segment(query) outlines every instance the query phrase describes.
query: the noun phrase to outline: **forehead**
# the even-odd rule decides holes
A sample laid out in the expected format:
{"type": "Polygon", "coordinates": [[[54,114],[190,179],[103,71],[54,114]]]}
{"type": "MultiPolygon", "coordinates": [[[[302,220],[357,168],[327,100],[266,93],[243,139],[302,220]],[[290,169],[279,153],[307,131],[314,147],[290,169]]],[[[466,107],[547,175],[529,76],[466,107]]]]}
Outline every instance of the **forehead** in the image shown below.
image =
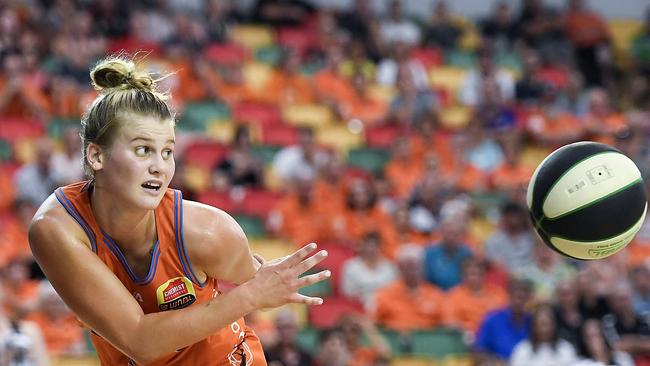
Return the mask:
{"type": "Polygon", "coordinates": [[[166,142],[168,140],[174,140],[175,135],[174,130],[174,125],[172,120],[161,119],[151,116],[146,116],[135,114],[127,114],[120,116],[122,122],[120,130],[120,137],[127,142],[137,138],[152,139],[150,140],[166,142]]]}

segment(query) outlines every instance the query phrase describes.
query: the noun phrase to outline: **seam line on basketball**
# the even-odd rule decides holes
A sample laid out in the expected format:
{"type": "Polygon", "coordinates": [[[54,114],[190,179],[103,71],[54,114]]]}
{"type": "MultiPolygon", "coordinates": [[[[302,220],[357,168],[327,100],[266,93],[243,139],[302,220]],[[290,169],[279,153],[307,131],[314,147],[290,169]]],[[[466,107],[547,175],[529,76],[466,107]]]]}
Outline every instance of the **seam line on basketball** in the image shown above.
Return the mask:
{"type": "MultiPolygon", "coordinates": [[[[571,171],[575,167],[579,164],[586,160],[598,155],[612,153],[617,154],[621,154],[615,151],[607,150],[609,151],[604,151],[593,154],[586,157],[576,162],[565,170],[555,181],[550,187],[544,196],[541,202],[541,206],[540,208],[543,214],[543,209],[544,203],[557,184],[561,181],[563,177],[571,171]]],[[[542,219],[547,216],[543,215],[543,216],[542,219]]]]}
{"type": "Polygon", "coordinates": [[[555,221],[591,206],[601,201],[619,193],[637,184],[643,180],[639,178],[634,181],[630,183],[595,200],[578,207],[554,218],[550,218],[544,215],[543,219],[550,221],[555,221]]]}

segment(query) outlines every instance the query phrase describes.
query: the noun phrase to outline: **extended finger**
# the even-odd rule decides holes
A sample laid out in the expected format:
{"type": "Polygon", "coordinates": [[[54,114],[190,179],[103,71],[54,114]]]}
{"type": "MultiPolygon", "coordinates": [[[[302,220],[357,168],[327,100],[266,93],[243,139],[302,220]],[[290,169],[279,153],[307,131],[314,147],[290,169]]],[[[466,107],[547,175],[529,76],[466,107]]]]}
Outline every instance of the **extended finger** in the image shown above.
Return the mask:
{"type": "Polygon", "coordinates": [[[324,280],[330,277],[332,273],[328,270],[324,270],[324,271],[309,275],[299,278],[297,284],[299,288],[305,287],[324,280]]]}
{"type": "Polygon", "coordinates": [[[320,305],[323,303],[323,299],[318,297],[311,297],[296,293],[289,298],[290,302],[295,303],[299,303],[309,305],[320,305]]]}
{"type": "Polygon", "coordinates": [[[290,267],[292,267],[300,263],[317,247],[315,243],[311,243],[306,245],[294,253],[289,256],[282,261],[290,267]]]}
{"type": "Polygon", "coordinates": [[[322,261],[326,258],[328,254],[326,250],[321,250],[321,251],[299,263],[294,268],[298,275],[299,275],[307,271],[322,261]]]}

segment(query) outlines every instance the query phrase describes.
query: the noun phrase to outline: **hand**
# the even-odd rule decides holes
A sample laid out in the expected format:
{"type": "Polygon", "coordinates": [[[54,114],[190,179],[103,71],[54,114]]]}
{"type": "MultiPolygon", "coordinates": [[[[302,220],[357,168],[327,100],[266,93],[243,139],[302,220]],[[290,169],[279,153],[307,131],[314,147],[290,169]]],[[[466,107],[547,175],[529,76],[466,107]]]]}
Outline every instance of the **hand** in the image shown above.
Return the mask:
{"type": "Polygon", "coordinates": [[[313,267],[327,257],[327,252],[323,250],[314,255],[308,256],[318,247],[313,243],[305,246],[291,255],[265,262],[260,257],[256,256],[261,265],[254,278],[243,284],[246,289],[246,297],[254,309],[272,308],[281,306],[288,303],[301,303],[309,305],[317,305],[322,304],[323,300],[317,297],[309,297],[296,292],[301,288],[326,279],[331,275],[330,271],[326,270],[299,278],[299,276],[313,267]]]}

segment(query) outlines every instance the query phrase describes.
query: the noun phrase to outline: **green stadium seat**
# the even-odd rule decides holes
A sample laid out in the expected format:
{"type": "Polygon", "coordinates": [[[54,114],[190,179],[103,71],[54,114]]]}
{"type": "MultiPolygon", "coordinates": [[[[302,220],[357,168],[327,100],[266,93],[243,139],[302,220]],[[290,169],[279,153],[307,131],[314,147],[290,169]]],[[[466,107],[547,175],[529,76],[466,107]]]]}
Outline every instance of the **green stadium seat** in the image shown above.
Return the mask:
{"type": "Polygon", "coordinates": [[[7,141],[0,139],[0,161],[8,161],[12,159],[13,155],[13,150],[11,144],[7,141]]]}
{"type": "Polygon", "coordinates": [[[320,335],[320,331],[316,328],[310,327],[305,327],[299,331],[297,339],[298,346],[305,351],[313,355],[317,354],[318,348],[320,335]]]}
{"type": "Polygon", "coordinates": [[[198,103],[189,103],[185,106],[185,110],[178,125],[178,128],[185,131],[205,131],[210,121],[215,120],[222,120],[230,118],[230,112],[227,106],[225,105],[214,102],[202,102],[198,103]]]}
{"type": "Polygon", "coordinates": [[[49,137],[56,138],[61,138],[67,128],[72,127],[80,127],[80,118],[55,118],[50,120],[47,126],[47,132],[49,137]]]}
{"type": "Polygon", "coordinates": [[[275,46],[265,46],[267,47],[262,47],[255,50],[255,60],[262,63],[269,64],[274,66],[278,65],[282,57],[282,48],[275,46]]]}
{"type": "Polygon", "coordinates": [[[476,64],[476,57],[474,53],[466,51],[457,50],[453,50],[445,53],[445,64],[449,66],[453,66],[458,67],[464,69],[468,69],[473,68],[476,64]]]}
{"type": "Polygon", "coordinates": [[[242,215],[234,215],[234,219],[239,223],[246,235],[250,238],[255,238],[262,237],[266,236],[266,233],[263,221],[259,218],[254,216],[242,215]]]}
{"type": "Polygon", "coordinates": [[[429,331],[415,331],[411,333],[412,349],[414,355],[421,356],[427,356],[440,359],[449,355],[462,354],[468,351],[467,346],[464,341],[462,333],[456,330],[450,329],[441,328],[429,331]]]}
{"type": "Polygon", "coordinates": [[[262,161],[264,165],[268,165],[272,162],[274,158],[276,153],[281,149],[281,147],[270,145],[253,145],[252,148],[253,154],[262,161]]]}
{"type": "Polygon", "coordinates": [[[390,151],[386,149],[363,147],[361,148],[351,149],[348,153],[348,165],[366,170],[373,173],[379,173],[390,159],[391,155],[390,151]]]}
{"type": "Polygon", "coordinates": [[[384,338],[390,346],[392,355],[396,356],[403,355],[411,355],[411,340],[410,336],[405,336],[396,331],[387,329],[380,329],[380,332],[384,338]]]}
{"type": "MultiPolygon", "coordinates": [[[[333,292],[331,281],[331,279],[326,279],[326,280],[318,282],[309,286],[303,288],[299,290],[299,294],[300,293],[307,296],[326,297],[332,294],[333,292]]],[[[313,269],[305,273],[305,275],[313,274],[319,272],[321,269],[313,269]]]]}

